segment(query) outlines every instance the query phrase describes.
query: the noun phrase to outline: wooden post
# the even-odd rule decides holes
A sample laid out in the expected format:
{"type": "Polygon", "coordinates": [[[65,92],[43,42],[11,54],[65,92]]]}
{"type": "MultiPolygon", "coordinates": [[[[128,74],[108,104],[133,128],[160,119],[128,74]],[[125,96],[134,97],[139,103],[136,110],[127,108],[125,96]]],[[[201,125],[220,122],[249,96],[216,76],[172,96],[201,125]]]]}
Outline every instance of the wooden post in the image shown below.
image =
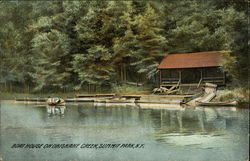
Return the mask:
{"type": "Polygon", "coordinates": [[[5,92],[8,92],[7,82],[6,80],[4,84],[5,86],[5,92]]]}
{"type": "Polygon", "coordinates": [[[197,86],[198,89],[202,81],[203,77],[202,69],[200,69],[200,78],[199,82],[197,86]]]}
{"type": "Polygon", "coordinates": [[[182,71],[180,70],[178,71],[179,75],[179,79],[181,83],[182,74],[182,71]]]}
{"type": "Polygon", "coordinates": [[[203,69],[200,70],[201,75],[201,79],[203,79],[203,69]]]}
{"type": "Polygon", "coordinates": [[[121,80],[123,83],[123,64],[121,64],[121,80]]]}
{"type": "Polygon", "coordinates": [[[159,79],[160,77],[159,83],[160,88],[161,86],[162,80],[161,71],[160,69],[159,74],[160,74],[159,79]]]}
{"type": "Polygon", "coordinates": [[[126,64],[124,64],[124,81],[127,82],[126,71],[126,64]]]}
{"type": "MultiPolygon", "coordinates": [[[[180,71],[180,75],[181,73],[183,71],[180,71]]],[[[181,76],[180,77],[181,79],[181,76]]]]}
{"type": "Polygon", "coordinates": [[[12,92],[12,83],[9,84],[10,88],[10,92],[12,92]]]}

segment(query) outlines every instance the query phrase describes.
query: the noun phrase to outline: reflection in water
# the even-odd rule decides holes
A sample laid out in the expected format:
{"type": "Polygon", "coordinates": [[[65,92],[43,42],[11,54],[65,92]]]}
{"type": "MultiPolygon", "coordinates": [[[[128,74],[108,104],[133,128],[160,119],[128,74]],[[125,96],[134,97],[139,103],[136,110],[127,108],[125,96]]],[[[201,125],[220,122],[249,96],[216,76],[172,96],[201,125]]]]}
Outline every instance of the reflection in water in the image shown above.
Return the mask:
{"type": "Polygon", "coordinates": [[[218,110],[214,108],[203,108],[203,110],[195,110],[197,111],[187,109],[183,110],[176,110],[172,111],[164,109],[160,110],[153,110],[150,112],[150,116],[154,123],[157,128],[156,128],[158,131],[171,132],[187,133],[188,132],[194,133],[195,132],[212,132],[221,129],[226,129],[227,123],[231,121],[233,117],[234,118],[240,116],[233,114],[231,110],[223,111],[218,110]]]}
{"type": "Polygon", "coordinates": [[[64,116],[65,111],[66,107],[67,106],[55,106],[47,105],[46,107],[48,116],[52,116],[57,115],[64,116]]]}
{"type": "MultiPolygon", "coordinates": [[[[239,113],[235,113],[235,108],[224,110],[213,108],[205,108],[195,111],[187,108],[184,110],[173,111],[163,110],[158,111],[152,110],[150,116],[154,124],[155,131],[152,135],[155,137],[158,142],[165,143],[170,144],[168,145],[183,146],[181,147],[187,146],[191,147],[192,146],[199,148],[217,148],[226,146],[225,139],[235,139],[230,135],[225,136],[231,128],[232,124],[239,124],[240,118],[244,118],[245,116],[239,113]]],[[[237,129],[240,130],[242,133],[242,129],[237,129]]]]}
{"type": "Polygon", "coordinates": [[[163,108],[163,105],[155,105],[111,104],[101,104],[89,103],[67,104],[67,110],[65,114],[66,107],[60,105],[59,107],[15,104],[9,102],[1,103],[1,136],[0,153],[4,160],[153,160],[174,160],[183,161],[188,160],[192,161],[241,160],[248,160],[248,110],[240,110],[233,108],[205,108],[173,107],[163,108]],[[10,147],[17,143],[36,143],[45,144],[49,143],[62,144],[84,144],[133,143],[141,143],[145,144],[145,148],[141,149],[35,149],[11,149],[10,147]]]}
{"type": "Polygon", "coordinates": [[[243,114],[236,112],[236,107],[218,108],[209,108],[205,107],[199,108],[179,107],[158,108],[162,106],[158,106],[157,105],[158,109],[149,109],[150,105],[145,105],[135,106],[124,104],[90,104],[85,106],[79,105],[78,107],[78,111],[86,116],[87,116],[85,121],[92,119],[94,119],[96,124],[107,124],[112,127],[112,125],[117,124],[125,125],[127,124],[132,125],[137,124],[145,128],[153,128],[154,130],[150,135],[157,141],[161,143],[171,144],[183,146],[195,146],[199,145],[205,148],[217,147],[216,142],[223,143],[223,139],[227,139],[230,136],[224,137],[232,125],[237,124],[241,118],[244,118],[243,114]]]}

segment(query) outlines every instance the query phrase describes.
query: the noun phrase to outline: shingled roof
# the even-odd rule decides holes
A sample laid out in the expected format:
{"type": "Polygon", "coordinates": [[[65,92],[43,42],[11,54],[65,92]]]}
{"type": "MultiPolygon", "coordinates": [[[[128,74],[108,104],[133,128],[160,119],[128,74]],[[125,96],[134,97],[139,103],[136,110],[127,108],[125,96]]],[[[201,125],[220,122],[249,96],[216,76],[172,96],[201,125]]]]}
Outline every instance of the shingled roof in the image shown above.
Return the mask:
{"type": "Polygon", "coordinates": [[[218,51],[210,51],[208,52],[189,53],[175,54],[168,54],[162,61],[158,67],[158,69],[169,69],[188,68],[192,68],[211,67],[217,67],[222,65],[220,63],[222,56],[223,53],[218,51]]]}

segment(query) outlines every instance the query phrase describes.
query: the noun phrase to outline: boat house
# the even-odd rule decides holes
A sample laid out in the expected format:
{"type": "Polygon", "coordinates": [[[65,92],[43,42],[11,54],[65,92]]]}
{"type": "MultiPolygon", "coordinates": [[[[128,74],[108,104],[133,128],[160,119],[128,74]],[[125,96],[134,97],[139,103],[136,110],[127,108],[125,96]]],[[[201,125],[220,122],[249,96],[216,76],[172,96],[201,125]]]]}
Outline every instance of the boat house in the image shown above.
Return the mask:
{"type": "Polygon", "coordinates": [[[173,54],[167,54],[158,67],[158,69],[160,72],[160,87],[175,86],[195,86],[199,87],[201,84],[208,83],[213,83],[219,85],[225,85],[225,72],[222,71],[220,67],[221,67],[222,52],[214,51],[208,52],[189,53],[173,54]]]}

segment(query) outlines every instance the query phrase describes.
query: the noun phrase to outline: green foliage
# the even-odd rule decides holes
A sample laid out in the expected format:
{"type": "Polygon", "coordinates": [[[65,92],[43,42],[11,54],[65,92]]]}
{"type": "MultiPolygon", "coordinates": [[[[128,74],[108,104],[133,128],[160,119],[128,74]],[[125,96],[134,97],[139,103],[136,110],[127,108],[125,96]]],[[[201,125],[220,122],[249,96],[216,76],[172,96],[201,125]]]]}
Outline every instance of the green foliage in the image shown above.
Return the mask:
{"type": "Polygon", "coordinates": [[[249,89],[243,88],[236,88],[234,89],[230,89],[229,91],[229,89],[222,91],[217,95],[219,96],[216,96],[215,101],[228,102],[233,101],[237,101],[239,103],[245,102],[249,102],[249,89]]]}
{"type": "Polygon", "coordinates": [[[136,16],[135,21],[137,35],[136,33],[136,39],[138,43],[137,46],[137,50],[134,52],[133,57],[133,61],[131,65],[135,66],[138,73],[145,75],[150,79],[155,74],[153,74],[156,68],[155,68],[159,63],[160,60],[164,54],[164,46],[166,42],[166,40],[164,36],[162,36],[161,32],[162,30],[161,25],[162,25],[160,17],[153,8],[149,5],[147,5],[146,12],[141,15],[136,16]]]}
{"type": "Polygon", "coordinates": [[[78,89],[85,84],[85,85],[92,84],[99,85],[106,84],[106,85],[111,81],[114,71],[113,67],[112,66],[109,62],[112,57],[112,56],[108,49],[107,49],[103,46],[97,45],[88,49],[86,54],[77,54],[74,56],[73,67],[75,71],[78,75],[80,80],[80,85],[79,87],[78,85],[76,89],[78,89]]]}
{"type": "Polygon", "coordinates": [[[246,18],[244,14],[243,13],[239,13],[232,8],[229,8],[228,11],[229,11],[227,17],[225,14],[224,21],[225,19],[225,24],[231,24],[227,27],[230,32],[232,40],[231,47],[231,52],[226,55],[224,61],[224,70],[228,71],[229,74],[233,77],[234,81],[237,86],[245,87],[245,89],[248,85],[248,81],[249,77],[248,75],[249,71],[249,42],[248,23],[246,18]]]}
{"type": "Polygon", "coordinates": [[[240,3],[219,1],[215,0],[207,1],[196,0],[190,1],[160,1],[152,2],[134,1],[104,1],[100,3],[96,1],[48,1],[44,2],[34,1],[8,1],[0,2],[0,83],[0,87],[18,86],[39,91],[44,90],[79,90],[86,89],[86,86],[110,87],[114,84],[120,85],[128,81],[153,84],[157,74],[156,68],[165,54],[172,53],[224,50],[231,52],[225,56],[223,68],[233,77],[234,83],[245,87],[248,79],[248,32],[247,15],[248,11],[244,0],[240,3]]]}
{"type": "MultiPolygon", "coordinates": [[[[230,32],[227,28],[227,24],[225,24],[225,20],[224,16],[229,14],[231,12],[227,10],[217,10],[207,4],[202,3],[198,4],[194,0],[190,2],[184,2],[175,4],[176,9],[172,11],[174,16],[168,18],[170,22],[167,21],[166,25],[172,24],[170,31],[168,28],[166,31],[169,38],[168,45],[170,52],[189,52],[223,50],[228,49],[231,44],[230,32]]],[[[169,9],[167,5],[165,9],[169,9]]],[[[169,27],[167,26],[165,28],[169,27]]]]}
{"type": "Polygon", "coordinates": [[[150,87],[141,87],[143,86],[138,87],[129,85],[112,85],[111,90],[113,92],[119,94],[148,94],[152,92],[150,91],[152,91],[150,87]]]}
{"type": "Polygon", "coordinates": [[[31,35],[26,32],[26,28],[29,23],[33,17],[33,15],[28,14],[32,11],[31,7],[31,3],[25,2],[21,3],[13,2],[10,3],[6,2],[2,2],[0,5],[0,37],[0,57],[1,61],[0,66],[0,83],[4,84],[5,88],[7,85],[12,86],[14,85],[25,86],[31,83],[27,82],[30,78],[28,72],[30,68],[30,50],[29,52],[30,47],[28,44],[31,35]]]}
{"type": "Polygon", "coordinates": [[[69,79],[70,76],[69,69],[67,69],[67,64],[70,62],[67,62],[68,53],[70,52],[69,40],[67,36],[67,35],[64,34],[56,30],[51,30],[51,32],[47,33],[39,34],[35,35],[35,36],[32,41],[32,48],[33,52],[37,59],[34,59],[33,64],[34,62],[33,66],[35,71],[32,75],[37,85],[35,89],[40,90],[47,87],[48,86],[51,88],[61,88],[67,85],[66,83],[69,79]]]}

